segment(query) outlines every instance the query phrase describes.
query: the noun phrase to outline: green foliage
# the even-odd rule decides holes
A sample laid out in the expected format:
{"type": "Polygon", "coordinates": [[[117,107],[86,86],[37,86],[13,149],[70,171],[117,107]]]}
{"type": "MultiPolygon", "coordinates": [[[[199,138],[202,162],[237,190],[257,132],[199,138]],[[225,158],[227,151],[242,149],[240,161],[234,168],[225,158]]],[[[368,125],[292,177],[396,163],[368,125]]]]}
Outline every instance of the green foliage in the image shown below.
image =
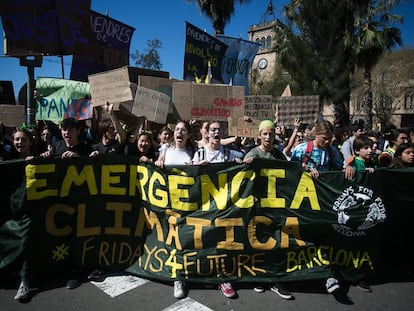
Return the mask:
{"type": "Polygon", "coordinates": [[[321,103],[333,103],[335,107],[336,123],[346,126],[349,122],[349,109],[348,105],[350,93],[350,74],[353,67],[349,66],[350,51],[346,48],[342,39],[347,25],[347,3],[343,0],[322,0],[320,1],[292,1],[285,9],[287,20],[287,27],[276,27],[276,50],[280,64],[290,73],[291,79],[296,91],[294,95],[319,95],[321,103]]]}
{"type": "Polygon", "coordinates": [[[130,56],[136,66],[147,69],[156,70],[161,70],[162,66],[159,55],[158,50],[162,48],[162,44],[159,39],[147,40],[147,47],[144,51],[144,53],[141,53],[137,50],[132,54],[130,56]]]}
{"type": "Polygon", "coordinates": [[[186,0],[193,3],[196,2],[201,12],[205,14],[211,21],[216,35],[220,34],[224,34],[224,29],[227,23],[230,22],[231,17],[234,13],[234,3],[238,2],[241,4],[249,2],[251,0],[240,0],[236,1],[232,0],[186,0]]]}

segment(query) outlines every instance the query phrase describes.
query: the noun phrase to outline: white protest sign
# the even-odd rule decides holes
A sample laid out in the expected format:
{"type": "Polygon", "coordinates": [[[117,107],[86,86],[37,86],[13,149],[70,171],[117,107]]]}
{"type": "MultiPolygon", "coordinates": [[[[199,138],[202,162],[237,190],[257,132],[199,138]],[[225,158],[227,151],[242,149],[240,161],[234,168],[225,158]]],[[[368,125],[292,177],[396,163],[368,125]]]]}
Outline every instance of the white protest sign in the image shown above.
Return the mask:
{"type": "Polygon", "coordinates": [[[91,75],[88,75],[88,79],[90,86],[90,90],[92,98],[93,106],[100,106],[104,105],[108,102],[111,103],[115,103],[124,102],[129,100],[133,100],[133,95],[130,86],[128,66],[124,67],[104,72],[91,75]]]}
{"type": "Polygon", "coordinates": [[[167,95],[158,91],[146,88],[141,86],[137,86],[134,102],[131,113],[137,116],[144,116],[150,121],[161,124],[165,124],[167,119],[168,112],[170,103],[170,97],[167,95]]]}
{"type": "Polygon", "coordinates": [[[256,138],[258,137],[258,128],[260,124],[261,120],[255,119],[250,118],[249,121],[245,121],[244,118],[228,118],[228,131],[229,135],[241,137],[256,138]]]}
{"type": "Polygon", "coordinates": [[[266,119],[274,119],[274,111],[272,101],[272,95],[250,95],[245,97],[245,115],[253,118],[261,120],[266,119]]]}

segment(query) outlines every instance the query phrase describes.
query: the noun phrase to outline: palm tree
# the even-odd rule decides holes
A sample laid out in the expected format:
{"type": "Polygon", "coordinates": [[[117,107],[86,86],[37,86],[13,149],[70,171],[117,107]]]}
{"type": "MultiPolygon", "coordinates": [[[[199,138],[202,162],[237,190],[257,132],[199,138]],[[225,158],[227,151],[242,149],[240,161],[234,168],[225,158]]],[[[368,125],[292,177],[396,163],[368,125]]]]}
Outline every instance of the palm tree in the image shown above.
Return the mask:
{"type": "Polygon", "coordinates": [[[358,9],[354,18],[354,28],[352,33],[345,39],[346,45],[351,47],[354,53],[356,65],[364,70],[364,76],[363,89],[364,87],[363,102],[364,110],[366,117],[366,129],[372,129],[372,116],[373,118],[372,104],[371,71],[381,58],[385,52],[389,51],[397,45],[402,45],[401,30],[391,25],[396,24],[400,24],[404,21],[401,16],[391,14],[392,9],[401,1],[395,0],[370,0],[369,5],[358,9]]]}
{"type": "MultiPolygon", "coordinates": [[[[234,3],[237,1],[231,0],[197,0],[198,8],[199,6],[200,11],[204,13],[212,22],[213,27],[215,32],[215,36],[222,34],[224,34],[224,29],[227,23],[230,22],[230,18],[234,13],[234,3]]],[[[240,4],[247,3],[251,0],[238,0],[240,4]]],[[[196,0],[186,0],[190,2],[195,2],[196,0]]]]}

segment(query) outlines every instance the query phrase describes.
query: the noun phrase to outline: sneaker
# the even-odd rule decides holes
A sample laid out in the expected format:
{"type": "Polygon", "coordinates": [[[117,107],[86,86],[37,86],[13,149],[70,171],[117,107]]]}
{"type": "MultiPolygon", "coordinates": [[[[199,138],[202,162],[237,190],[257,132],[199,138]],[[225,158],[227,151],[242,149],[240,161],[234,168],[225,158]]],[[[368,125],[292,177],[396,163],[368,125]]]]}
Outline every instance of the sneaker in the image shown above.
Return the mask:
{"type": "Polygon", "coordinates": [[[279,295],[281,298],[286,299],[288,300],[293,298],[293,295],[279,283],[274,283],[272,287],[269,289],[279,295]]]}
{"type": "Polygon", "coordinates": [[[22,281],[20,284],[16,294],[14,298],[16,300],[23,300],[28,298],[29,297],[29,293],[30,291],[29,286],[27,283],[27,282],[22,281]]]}
{"type": "Polygon", "coordinates": [[[326,282],[326,288],[328,293],[333,293],[338,290],[340,289],[339,281],[335,278],[331,278],[333,277],[329,278],[328,278],[326,282]]]}
{"type": "Polygon", "coordinates": [[[90,281],[99,282],[103,282],[105,280],[106,276],[103,270],[99,268],[94,270],[88,275],[88,280],[90,281]]]}
{"type": "Polygon", "coordinates": [[[180,299],[184,297],[185,295],[185,286],[184,282],[177,280],[178,281],[174,281],[174,296],[176,299],[180,299]]]}
{"type": "Polygon", "coordinates": [[[223,295],[229,298],[234,298],[236,295],[236,293],[233,288],[231,284],[227,282],[223,283],[222,282],[219,286],[220,290],[222,291],[223,295]]]}
{"type": "Polygon", "coordinates": [[[254,289],[254,291],[258,293],[262,293],[265,292],[265,288],[262,286],[255,286],[254,289]]]}
{"type": "Polygon", "coordinates": [[[73,274],[69,279],[66,284],[66,288],[69,289],[73,289],[79,287],[81,283],[80,278],[78,274],[73,274]]]}
{"type": "Polygon", "coordinates": [[[365,281],[362,281],[357,284],[357,288],[358,288],[363,291],[368,292],[372,292],[372,290],[369,284],[365,281]]]}

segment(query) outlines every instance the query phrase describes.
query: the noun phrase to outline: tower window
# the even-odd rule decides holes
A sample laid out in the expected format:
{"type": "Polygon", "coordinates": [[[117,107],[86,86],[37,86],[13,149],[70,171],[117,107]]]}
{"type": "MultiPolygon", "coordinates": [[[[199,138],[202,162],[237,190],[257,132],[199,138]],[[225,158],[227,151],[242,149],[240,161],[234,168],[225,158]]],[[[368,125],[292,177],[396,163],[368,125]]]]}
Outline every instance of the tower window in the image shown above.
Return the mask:
{"type": "Polygon", "coordinates": [[[272,47],[272,40],[271,36],[268,36],[266,39],[266,44],[265,48],[267,49],[271,49],[272,47]]]}

